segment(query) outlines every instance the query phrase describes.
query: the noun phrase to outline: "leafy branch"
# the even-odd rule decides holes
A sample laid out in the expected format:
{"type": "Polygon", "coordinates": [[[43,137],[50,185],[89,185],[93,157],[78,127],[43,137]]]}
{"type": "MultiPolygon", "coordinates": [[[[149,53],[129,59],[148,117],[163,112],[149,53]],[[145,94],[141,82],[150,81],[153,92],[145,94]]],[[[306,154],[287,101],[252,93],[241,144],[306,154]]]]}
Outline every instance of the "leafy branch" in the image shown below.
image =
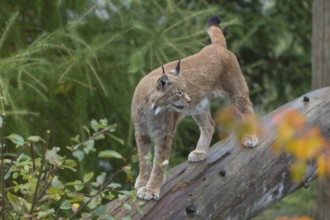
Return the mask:
{"type": "MultiPolygon", "coordinates": [[[[83,180],[75,180],[72,182],[61,183],[61,170],[69,170],[77,173],[76,162],[68,156],[61,156],[55,148],[49,149],[51,136],[51,132],[47,131],[45,140],[37,136],[32,136],[28,137],[26,142],[20,135],[12,134],[6,137],[4,131],[5,118],[4,113],[0,120],[1,130],[1,146],[4,146],[5,139],[10,140],[16,147],[21,149],[13,159],[5,159],[4,147],[1,147],[1,162],[2,166],[1,170],[2,188],[2,209],[7,211],[2,213],[2,218],[10,217],[12,219],[29,218],[27,219],[42,218],[49,216],[58,217],[64,217],[69,215],[67,210],[71,208],[73,212],[70,217],[70,220],[78,216],[90,215],[96,208],[100,206],[102,201],[100,198],[108,194],[105,201],[110,200],[114,198],[113,194],[124,192],[117,189],[119,185],[113,182],[119,173],[125,172],[127,175],[131,175],[127,168],[131,161],[131,157],[136,153],[133,150],[125,160],[118,152],[111,150],[101,151],[97,154],[102,158],[117,158],[125,161],[105,180],[105,172],[96,177],[96,182],[91,182],[91,189],[84,189],[84,193],[80,192],[88,182],[92,180],[94,172],[87,173],[83,176],[83,180]],[[41,147],[42,151],[39,156],[35,156],[35,151],[37,147],[41,147]],[[74,187],[75,191],[71,191],[70,187],[74,187]],[[31,157],[25,154],[30,152],[31,157]],[[97,191],[94,187],[98,187],[97,191]],[[13,208],[5,208],[9,206],[13,208]]],[[[110,133],[115,132],[116,124],[108,125],[108,121],[104,119],[99,121],[92,120],[90,126],[93,132],[86,125],[84,128],[89,135],[87,139],[81,142],[77,136],[71,140],[79,143],[67,148],[72,151],[72,156],[81,161],[86,157],[77,156],[75,153],[79,152],[86,155],[94,152],[94,142],[103,139],[107,136],[121,142],[121,140],[110,133]]],[[[105,211],[100,213],[94,215],[106,215],[105,211]]]]}

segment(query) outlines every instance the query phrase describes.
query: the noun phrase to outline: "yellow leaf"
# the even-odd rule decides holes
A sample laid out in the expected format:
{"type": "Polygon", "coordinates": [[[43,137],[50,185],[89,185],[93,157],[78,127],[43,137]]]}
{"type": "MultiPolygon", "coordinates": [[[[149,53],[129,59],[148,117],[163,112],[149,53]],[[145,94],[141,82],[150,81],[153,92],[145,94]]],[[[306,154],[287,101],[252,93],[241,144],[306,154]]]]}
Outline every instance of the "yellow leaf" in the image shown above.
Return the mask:
{"type": "Polygon", "coordinates": [[[297,159],[301,159],[304,160],[308,158],[307,152],[305,148],[306,147],[305,142],[303,139],[295,139],[297,140],[292,140],[288,145],[287,149],[288,153],[291,153],[295,155],[297,159]]]}
{"type": "Polygon", "coordinates": [[[290,167],[293,180],[297,182],[304,178],[305,175],[306,165],[305,161],[304,161],[299,160],[295,162],[290,166],[292,167],[290,167]]]}
{"type": "Polygon", "coordinates": [[[226,129],[228,129],[232,128],[236,120],[237,120],[235,114],[236,116],[235,109],[232,107],[227,107],[218,112],[215,121],[216,119],[216,123],[220,124],[222,126],[226,129]]]}
{"type": "Polygon", "coordinates": [[[286,144],[293,138],[295,133],[295,129],[289,124],[284,121],[285,122],[280,123],[277,128],[278,139],[276,140],[281,144],[286,144]]]}
{"type": "Polygon", "coordinates": [[[295,128],[296,129],[301,129],[303,128],[305,123],[305,119],[303,115],[296,110],[294,109],[290,109],[285,115],[284,121],[285,120],[286,120],[288,124],[289,124],[295,128]]]}
{"type": "Polygon", "coordinates": [[[324,177],[326,173],[326,165],[327,161],[324,155],[321,155],[317,157],[317,175],[320,177],[324,177]]]}
{"type": "Polygon", "coordinates": [[[78,203],[73,203],[71,206],[72,211],[75,213],[77,212],[80,206],[80,204],[78,203]]]}

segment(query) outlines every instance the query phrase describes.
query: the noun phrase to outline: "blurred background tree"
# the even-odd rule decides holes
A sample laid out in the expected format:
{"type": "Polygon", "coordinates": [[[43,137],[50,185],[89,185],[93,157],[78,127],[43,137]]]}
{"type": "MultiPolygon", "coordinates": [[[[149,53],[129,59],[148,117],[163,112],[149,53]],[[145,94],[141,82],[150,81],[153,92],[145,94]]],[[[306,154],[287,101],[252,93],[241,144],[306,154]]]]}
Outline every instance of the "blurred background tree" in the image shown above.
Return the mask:
{"type": "MultiPolygon", "coordinates": [[[[0,22],[2,29],[0,37],[0,111],[9,114],[7,121],[8,133],[15,132],[23,135],[44,133],[48,128],[53,131],[52,144],[65,151],[65,146],[75,134],[86,135],[82,127],[92,119],[108,118],[109,122],[118,124],[116,135],[124,141],[107,141],[98,146],[99,150],[114,149],[125,155],[134,148],[134,137],[130,119],[130,103],[135,86],[141,77],[162,64],[197,52],[209,42],[204,26],[209,16],[214,14],[221,15],[228,46],[237,56],[251,92],[251,97],[257,112],[261,115],[310,90],[311,66],[311,0],[267,0],[221,1],[209,0],[176,1],[106,0],[57,0],[51,1],[33,0],[29,1],[17,0],[5,0],[0,2],[0,22]]],[[[185,159],[197,140],[199,130],[189,117],[181,124],[176,137],[170,162],[172,166],[185,159]]],[[[116,165],[90,158],[90,164],[81,164],[82,170],[95,169],[104,169],[108,172],[112,171],[116,165]]],[[[215,105],[214,112],[220,105],[215,105]]]]}
{"type": "MultiPolygon", "coordinates": [[[[312,88],[315,89],[330,86],[330,65],[329,61],[330,57],[330,47],[329,43],[330,35],[330,3],[326,1],[322,0],[315,0],[313,3],[313,20],[312,51],[312,88]]],[[[317,180],[316,197],[317,205],[317,211],[316,216],[318,220],[325,220],[329,218],[330,214],[330,177],[325,178],[321,178],[317,180]]]]}

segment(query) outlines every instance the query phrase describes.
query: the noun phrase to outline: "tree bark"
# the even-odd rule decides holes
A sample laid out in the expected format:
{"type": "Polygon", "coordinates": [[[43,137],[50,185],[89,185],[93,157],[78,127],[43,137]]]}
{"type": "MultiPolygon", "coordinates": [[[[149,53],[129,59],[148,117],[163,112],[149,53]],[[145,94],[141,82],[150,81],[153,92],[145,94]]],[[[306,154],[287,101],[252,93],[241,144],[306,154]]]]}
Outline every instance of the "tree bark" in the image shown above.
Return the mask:
{"type": "MultiPolygon", "coordinates": [[[[314,0],[313,5],[313,17],[312,50],[312,71],[313,69],[312,78],[312,88],[314,89],[323,87],[330,86],[330,30],[330,0],[314,0]]],[[[328,220],[330,217],[330,177],[326,178],[317,180],[316,194],[317,206],[316,212],[316,216],[318,220],[328,220]]]]}
{"type": "Polygon", "coordinates": [[[220,219],[224,220],[228,219],[235,220],[249,219],[287,195],[304,186],[308,187],[311,180],[315,178],[315,166],[312,162],[306,172],[304,181],[294,182],[291,178],[289,168],[292,158],[288,155],[275,156],[271,150],[271,145],[276,139],[276,133],[274,129],[273,117],[280,112],[293,108],[299,110],[306,118],[306,129],[316,125],[321,128],[323,134],[330,139],[330,95],[330,87],[307,93],[308,100],[302,96],[274,111],[261,119],[261,125],[265,134],[260,139],[260,144],[254,149],[241,148],[235,137],[230,137],[217,143],[210,148],[206,161],[198,163],[185,162],[171,169],[166,182],[161,190],[160,201],[148,201],[140,207],[140,212],[135,208],[137,203],[130,199],[115,200],[108,204],[108,212],[117,219],[130,216],[134,219],[146,219],[155,220],[168,219],[173,220],[178,219],[220,219]],[[123,203],[131,204],[133,208],[129,210],[123,207],[123,203]]]}
{"type": "Polygon", "coordinates": [[[313,22],[312,29],[313,27],[312,40],[312,88],[314,89],[323,87],[330,86],[330,41],[330,0],[314,0],[313,7],[313,22]]]}

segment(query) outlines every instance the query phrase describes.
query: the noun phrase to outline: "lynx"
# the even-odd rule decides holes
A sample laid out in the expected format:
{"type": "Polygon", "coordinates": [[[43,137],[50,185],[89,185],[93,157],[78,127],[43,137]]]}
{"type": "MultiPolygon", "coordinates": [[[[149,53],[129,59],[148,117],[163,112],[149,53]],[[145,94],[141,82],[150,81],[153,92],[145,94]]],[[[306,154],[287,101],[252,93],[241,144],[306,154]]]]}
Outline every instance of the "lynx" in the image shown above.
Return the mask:
{"type": "MultiPolygon", "coordinates": [[[[220,17],[212,16],[205,25],[212,43],[204,48],[198,53],[177,61],[170,62],[152,71],[141,79],[136,88],[133,97],[131,109],[131,114],[135,130],[135,135],[138,152],[140,171],[135,183],[138,197],[146,200],[159,199],[160,189],[165,179],[165,169],[167,164],[176,127],[183,117],[191,115],[198,125],[200,130],[200,136],[196,148],[188,156],[189,162],[197,162],[205,160],[207,153],[216,125],[212,119],[209,105],[211,99],[222,97],[229,99],[239,112],[243,120],[247,117],[254,117],[253,111],[248,88],[235,55],[227,49],[225,38],[220,27],[220,17]],[[154,146],[154,158],[152,166],[145,156],[150,152],[152,143],[154,146]]],[[[258,137],[254,134],[249,134],[242,140],[242,144],[247,147],[252,148],[258,144],[258,137]]]]}

